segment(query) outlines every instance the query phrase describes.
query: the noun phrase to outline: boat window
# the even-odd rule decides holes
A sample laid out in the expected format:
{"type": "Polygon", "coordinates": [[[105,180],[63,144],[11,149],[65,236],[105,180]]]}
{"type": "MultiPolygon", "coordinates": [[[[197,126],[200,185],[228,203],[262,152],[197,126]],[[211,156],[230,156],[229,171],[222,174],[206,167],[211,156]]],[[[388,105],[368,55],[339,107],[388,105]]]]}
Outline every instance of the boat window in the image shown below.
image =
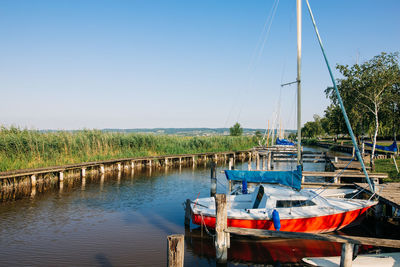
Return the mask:
{"type": "Polygon", "coordinates": [[[276,205],[277,208],[281,208],[296,207],[312,206],[316,205],[313,201],[309,200],[277,200],[276,205]]]}

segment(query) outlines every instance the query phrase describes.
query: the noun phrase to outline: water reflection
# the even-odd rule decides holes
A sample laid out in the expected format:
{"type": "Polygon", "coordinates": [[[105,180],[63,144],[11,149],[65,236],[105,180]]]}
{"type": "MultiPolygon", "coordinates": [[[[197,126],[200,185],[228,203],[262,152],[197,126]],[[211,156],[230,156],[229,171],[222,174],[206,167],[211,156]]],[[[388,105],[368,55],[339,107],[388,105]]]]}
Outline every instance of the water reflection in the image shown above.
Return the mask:
{"type": "MultiPolygon", "coordinates": [[[[194,170],[190,163],[187,167],[173,168],[152,168],[151,173],[145,168],[132,171],[124,168],[119,172],[94,176],[88,175],[84,178],[64,178],[64,182],[39,184],[34,191],[29,187],[1,192],[0,215],[0,266],[25,266],[29,265],[76,266],[166,266],[166,235],[184,233],[184,212],[182,204],[187,198],[205,197],[210,195],[210,169],[202,164],[198,164],[194,170]]],[[[317,255],[323,254],[336,255],[337,245],[331,243],[323,245],[301,241],[261,241],[251,240],[247,242],[232,238],[231,248],[228,252],[228,260],[233,263],[245,266],[252,263],[263,264],[270,262],[295,262],[303,255],[311,256],[306,251],[316,250],[317,255]],[[286,261],[281,258],[288,254],[286,261]]],[[[185,266],[216,266],[212,239],[193,230],[191,235],[186,235],[187,241],[185,256],[185,266]]],[[[226,178],[219,172],[226,167],[218,166],[217,173],[217,192],[225,192],[227,188],[226,178]]],[[[305,168],[319,170],[324,167],[324,163],[312,165],[308,163],[305,168]]],[[[247,169],[247,161],[242,164],[237,162],[236,169],[247,169]]],[[[277,163],[280,167],[290,169],[290,164],[277,163]]]]}

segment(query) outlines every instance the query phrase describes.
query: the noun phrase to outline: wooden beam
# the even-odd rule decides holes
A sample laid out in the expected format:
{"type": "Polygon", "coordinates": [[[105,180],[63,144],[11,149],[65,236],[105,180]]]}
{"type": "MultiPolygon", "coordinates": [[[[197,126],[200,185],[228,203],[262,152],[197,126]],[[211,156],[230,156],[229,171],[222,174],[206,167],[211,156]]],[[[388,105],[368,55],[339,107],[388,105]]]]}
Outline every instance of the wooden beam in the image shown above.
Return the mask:
{"type": "Polygon", "coordinates": [[[400,240],[386,239],[374,238],[355,236],[346,236],[327,234],[316,234],[296,232],[292,232],[276,231],[256,229],[238,228],[228,227],[226,231],[229,233],[238,235],[253,236],[264,238],[276,237],[281,238],[307,239],[325,241],[343,243],[348,243],[362,245],[369,245],[381,247],[385,247],[400,248],[400,240]]]}

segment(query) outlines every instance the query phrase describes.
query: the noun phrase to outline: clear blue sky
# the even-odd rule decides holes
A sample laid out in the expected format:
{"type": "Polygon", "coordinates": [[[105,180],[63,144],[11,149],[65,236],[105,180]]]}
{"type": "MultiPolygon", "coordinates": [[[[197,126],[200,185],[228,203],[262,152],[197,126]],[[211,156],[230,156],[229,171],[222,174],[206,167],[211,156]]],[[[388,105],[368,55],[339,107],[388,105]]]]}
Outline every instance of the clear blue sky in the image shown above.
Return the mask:
{"type": "MultiPolygon", "coordinates": [[[[275,1],[212,0],[192,1],[176,1],[132,0],[126,1],[42,0],[0,0],[0,89],[1,93],[0,124],[42,129],[178,127],[228,127],[238,120],[244,127],[265,128],[268,120],[272,121],[279,109],[284,128],[295,128],[295,86],[280,88],[281,82],[294,82],[296,75],[296,31],[295,0],[280,0],[263,52],[259,53],[265,25],[275,1]]],[[[375,1],[367,0],[310,0],[328,56],[332,64],[350,64],[369,59],[383,51],[392,52],[400,50],[400,0],[375,1]]],[[[322,114],[329,102],[322,91],[331,83],[316,40],[306,6],[303,1],[303,123],[312,119],[313,114],[322,114]]]]}

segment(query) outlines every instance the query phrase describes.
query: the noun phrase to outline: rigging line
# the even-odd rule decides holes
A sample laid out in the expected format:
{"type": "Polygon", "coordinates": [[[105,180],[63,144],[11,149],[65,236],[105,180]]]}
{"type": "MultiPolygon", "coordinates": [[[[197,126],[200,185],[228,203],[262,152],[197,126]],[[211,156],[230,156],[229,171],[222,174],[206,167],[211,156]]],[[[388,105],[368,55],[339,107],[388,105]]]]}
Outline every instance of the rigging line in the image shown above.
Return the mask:
{"type": "MultiPolygon", "coordinates": [[[[273,16],[275,7],[279,1],[280,0],[275,0],[272,6],[265,22],[263,26],[263,28],[260,34],[257,42],[255,47],[254,48],[248,65],[247,66],[247,72],[249,72],[250,77],[247,83],[248,83],[247,88],[249,88],[251,83],[251,80],[253,80],[251,72],[254,68],[256,59],[257,52],[260,48],[260,46],[262,42],[266,37],[265,38],[266,33],[266,29],[267,29],[272,17],[273,16]]],[[[228,121],[230,119],[233,112],[234,107],[238,105],[232,104],[227,118],[225,122],[224,127],[227,127],[228,121]]],[[[236,94],[234,95],[236,96],[240,95],[240,92],[238,87],[236,94]]],[[[235,102],[237,101],[236,99],[235,102]]]]}
{"type": "MultiPolygon", "coordinates": [[[[276,13],[279,3],[280,0],[276,0],[275,3],[277,3],[273,7],[272,15],[266,32],[261,46],[258,53],[256,58],[254,62],[254,68],[255,68],[257,63],[259,62],[269,36],[273,21],[275,17],[276,13]]],[[[237,121],[239,121],[243,107],[243,102],[239,103],[239,110],[237,118],[236,122],[237,121]]],[[[254,84],[254,77],[255,75],[253,73],[253,77],[251,77],[248,88],[252,88],[254,84]]]]}
{"type": "Polygon", "coordinates": [[[275,6],[277,6],[277,2],[279,2],[279,0],[275,0],[273,4],[269,14],[266,21],[265,22],[262,30],[252,54],[251,59],[248,65],[247,69],[250,70],[252,66],[256,60],[257,50],[259,50],[261,45],[263,41],[266,37],[265,37],[267,34],[267,28],[269,28],[268,24],[269,26],[272,17],[274,13],[275,6]]]}
{"type": "MultiPolygon", "coordinates": [[[[332,182],[335,178],[339,178],[342,173],[347,169],[350,164],[354,159],[353,157],[349,162],[345,167],[345,168],[341,170],[338,174],[329,180],[328,182],[332,182]]],[[[318,188],[315,190],[314,190],[315,192],[319,190],[324,189],[316,195],[320,195],[323,192],[327,190],[327,188],[323,189],[324,188],[324,185],[322,185],[322,186],[318,188]]],[[[314,198],[313,196],[312,200],[314,198]]]]}
{"type": "Polygon", "coordinates": [[[343,102],[336,84],[336,81],[334,77],[328,60],[323,46],[321,38],[319,34],[313,14],[308,0],[306,2],[308,9],[314,28],[320,47],[329,73],[332,81],[332,83],[336,93],[338,102],[339,102],[345,122],[353,144],[357,158],[361,164],[363,171],[370,188],[373,193],[375,192],[374,183],[369,177],[362,157],[359,150],[353,131],[344,106],[343,102]]]}

